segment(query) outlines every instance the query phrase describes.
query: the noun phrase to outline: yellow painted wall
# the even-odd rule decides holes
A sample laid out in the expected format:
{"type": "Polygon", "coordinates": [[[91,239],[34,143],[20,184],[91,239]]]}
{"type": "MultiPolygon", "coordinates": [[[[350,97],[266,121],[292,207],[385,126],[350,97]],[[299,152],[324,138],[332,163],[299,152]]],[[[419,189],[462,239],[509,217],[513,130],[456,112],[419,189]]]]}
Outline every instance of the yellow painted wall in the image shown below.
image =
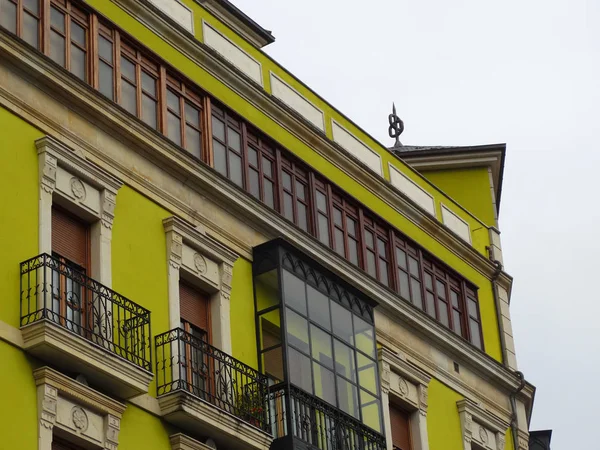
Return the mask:
{"type": "Polygon", "coordinates": [[[19,326],[20,313],[19,306],[20,295],[19,290],[19,263],[38,255],[38,173],[37,152],[34,141],[44,136],[41,132],[5,109],[0,107],[0,190],[3,194],[0,215],[0,243],[1,247],[0,270],[0,319],[15,327],[19,326]]]}
{"type": "Polygon", "coordinates": [[[429,448],[433,450],[463,450],[461,427],[457,406],[457,401],[463,400],[462,396],[440,382],[436,379],[432,379],[428,388],[428,398],[427,425],[429,441],[429,448]]]}
{"type": "Polygon", "coordinates": [[[158,418],[139,408],[131,404],[128,404],[121,421],[121,430],[119,436],[119,450],[170,450],[169,436],[177,432],[163,422],[158,418]]]}
{"type": "Polygon", "coordinates": [[[495,213],[491,195],[489,174],[487,168],[483,167],[477,168],[449,170],[425,171],[421,172],[425,177],[454,199],[488,226],[495,226],[495,213]]]}
{"type": "Polygon", "coordinates": [[[252,270],[252,263],[240,257],[234,265],[233,272],[232,290],[230,302],[230,313],[232,348],[233,356],[253,368],[258,369],[255,320],[254,307],[254,300],[252,270]]]}

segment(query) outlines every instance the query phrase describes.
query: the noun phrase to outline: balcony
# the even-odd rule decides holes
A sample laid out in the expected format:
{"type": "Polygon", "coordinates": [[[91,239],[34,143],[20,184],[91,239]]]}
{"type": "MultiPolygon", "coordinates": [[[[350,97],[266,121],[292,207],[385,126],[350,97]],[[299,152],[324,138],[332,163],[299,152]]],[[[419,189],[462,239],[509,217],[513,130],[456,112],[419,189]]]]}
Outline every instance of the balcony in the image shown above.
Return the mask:
{"type": "Polygon", "coordinates": [[[270,433],[270,412],[268,399],[268,382],[266,377],[257,371],[182,329],[174,329],[156,337],[157,393],[163,419],[183,429],[200,438],[211,437],[217,444],[218,448],[243,449],[255,448],[260,449],[268,449],[272,440],[270,433]]]}
{"type": "Polygon", "coordinates": [[[271,427],[275,439],[270,450],[386,450],[386,442],[384,436],[368,427],[361,422],[318,398],[290,385],[285,385],[280,390],[271,392],[269,402],[273,412],[270,416],[271,420],[271,427]]]}
{"type": "Polygon", "coordinates": [[[91,386],[124,399],[147,392],[153,376],[151,371],[150,324],[150,312],[103,285],[88,277],[68,262],[46,254],[42,254],[22,263],[20,267],[20,322],[25,350],[40,359],[73,375],[82,374],[91,386]]]}

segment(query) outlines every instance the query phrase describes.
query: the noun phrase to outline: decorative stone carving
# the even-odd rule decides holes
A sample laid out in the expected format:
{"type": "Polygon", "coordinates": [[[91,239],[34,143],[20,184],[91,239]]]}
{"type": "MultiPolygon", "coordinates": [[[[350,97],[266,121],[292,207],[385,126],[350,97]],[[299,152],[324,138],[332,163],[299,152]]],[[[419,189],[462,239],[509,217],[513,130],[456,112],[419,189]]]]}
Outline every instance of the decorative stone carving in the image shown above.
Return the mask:
{"type": "Polygon", "coordinates": [[[198,253],[194,253],[194,265],[200,274],[204,274],[205,273],[207,269],[207,265],[206,261],[203,256],[198,253]]]}
{"type": "Polygon", "coordinates": [[[71,415],[72,420],[75,427],[76,428],[81,431],[84,432],[88,429],[88,420],[86,412],[79,406],[75,406],[72,410],[71,415]]]}
{"type": "Polygon", "coordinates": [[[497,439],[497,450],[504,450],[505,446],[505,437],[503,434],[499,433],[497,439]]]}
{"type": "Polygon", "coordinates": [[[486,447],[496,448],[496,450],[503,450],[504,446],[504,436],[509,426],[509,422],[493,414],[481,405],[469,399],[464,399],[457,402],[458,411],[460,416],[463,439],[463,450],[472,450],[471,442],[474,441],[486,447]],[[490,445],[491,442],[497,445],[490,445]]]}
{"type": "Polygon", "coordinates": [[[487,445],[489,438],[488,439],[488,434],[484,427],[480,426],[479,429],[479,436],[482,442],[487,445]]]}
{"type": "Polygon", "coordinates": [[[80,201],[84,201],[86,197],[86,190],[84,185],[81,180],[75,177],[72,177],[70,181],[70,185],[73,195],[76,199],[80,201]]]}
{"type": "Polygon", "coordinates": [[[401,377],[400,376],[398,383],[398,387],[402,395],[405,396],[408,394],[409,390],[407,382],[401,377]]]}

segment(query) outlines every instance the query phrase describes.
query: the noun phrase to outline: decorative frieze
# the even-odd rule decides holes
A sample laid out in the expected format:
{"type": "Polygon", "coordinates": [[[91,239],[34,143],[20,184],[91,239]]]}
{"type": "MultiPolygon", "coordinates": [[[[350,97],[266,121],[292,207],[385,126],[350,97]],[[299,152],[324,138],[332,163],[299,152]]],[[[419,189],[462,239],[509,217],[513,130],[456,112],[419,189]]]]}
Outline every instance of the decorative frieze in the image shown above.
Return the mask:
{"type": "Polygon", "coordinates": [[[497,416],[471,400],[467,399],[457,402],[458,411],[460,416],[464,450],[472,450],[474,442],[479,447],[489,450],[504,450],[505,442],[505,435],[509,425],[507,421],[497,416]]]}

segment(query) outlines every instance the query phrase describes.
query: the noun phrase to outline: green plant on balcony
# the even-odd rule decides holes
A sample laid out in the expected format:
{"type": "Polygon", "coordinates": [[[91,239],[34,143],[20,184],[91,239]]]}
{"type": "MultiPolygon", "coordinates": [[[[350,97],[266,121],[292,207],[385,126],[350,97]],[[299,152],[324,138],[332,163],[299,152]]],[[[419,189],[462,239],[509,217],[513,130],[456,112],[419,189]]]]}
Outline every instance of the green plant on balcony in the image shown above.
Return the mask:
{"type": "Polygon", "coordinates": [[[265,400],[258,389],[256,385],[253,383],[245,386],[243,388],[237,399],[238,415],[241,419],[254,426],[262,428],[261,424],[264,422],[264,413],[265,409],[264,404],[265,400]]]}

